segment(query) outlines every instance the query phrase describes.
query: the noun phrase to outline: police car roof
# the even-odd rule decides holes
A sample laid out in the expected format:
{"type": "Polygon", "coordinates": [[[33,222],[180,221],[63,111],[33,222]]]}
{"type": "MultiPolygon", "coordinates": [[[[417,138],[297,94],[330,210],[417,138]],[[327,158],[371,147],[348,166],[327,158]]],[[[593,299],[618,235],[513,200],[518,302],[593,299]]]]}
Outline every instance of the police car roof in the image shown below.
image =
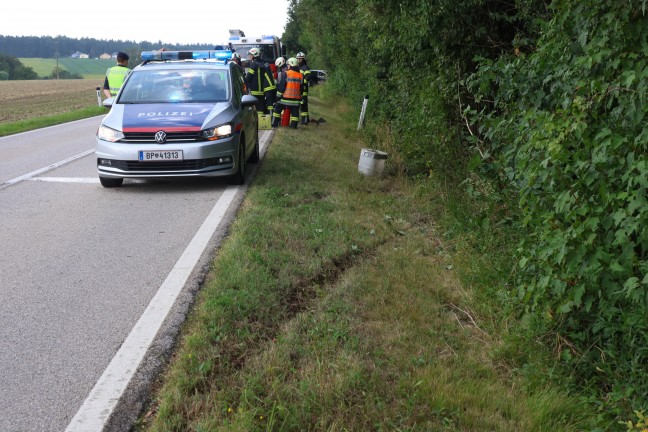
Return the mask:
{"type": "Polygon", "coordinates": [[[231,62],[226,63],[219,61],[205,61],[183,60],[173,60],[171,61],[161,61],[145,62],[135,67],[132,71],[145,70],[160,70],[183,69],[194,69],[229,70],[231,62]]]}
{"type": "Polygon", "coordinates": [[[145,51],[141,53],[142,62],[185,60],[210,60],[215,61],[219,60],[224,62],[232,57],[232,51],[228,50],[204,50],[182,51],[174,51],[161,50],[157,51],[145,51]]]}
{"type": "Polygon", "coordinates": [[[141,56],[143,61],[140,66],[152,64],[168,63],[172,62],[176,64],[183,62],[194,64],[204,63],[213,66],[218,64],[225,65],[232,57],[232,51],[228,50],[209,50],[187,51],[165,51],[143,51],[141,56]]]}

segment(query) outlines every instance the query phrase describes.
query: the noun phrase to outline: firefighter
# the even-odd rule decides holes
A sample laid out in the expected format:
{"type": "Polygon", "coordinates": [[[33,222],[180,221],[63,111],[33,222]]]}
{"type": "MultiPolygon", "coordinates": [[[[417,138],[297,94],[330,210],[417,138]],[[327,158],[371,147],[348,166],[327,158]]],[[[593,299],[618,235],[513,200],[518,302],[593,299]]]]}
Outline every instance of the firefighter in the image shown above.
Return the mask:
{"type": "Polygon", "coordinates": [[[285,68],[286,64],[286,61],[284,57],[280,57],[276,59],[275,64],[277,70],[278,76],[276,84],[277,85],[276,96],[276,100],[273,111],[272,127],[277,127],[281,119],[282,113],[284,108],[280,101],[285,90],[286,86],[286,72],[285,68]],[[276,117],[277,121],[274,121],[276,117]]]}
{"type": "Polygon", "coordinates": [[[108,69],[106,75],[103,87],[103,91],[106,97],[112,97],[116,96],[125,79],[131,71],[128,67],[129,56],[123,52],[117,52],[116,59],[117,65],[108,69]]]}
{"type": "Polygon", "coordinates": [[[251,48],[248,52],[248,57],[250,64],[246,77],[246,82],[251,94],[258,99],[257,110],[267,115],[273,108],[276,95],[276,86],[272,72],[268,66],[264,64],[260,56],[261,52],[259,48],[251,48]]]}
{"type": "Polygon", "coordinates": [[[298,60],[299,68],[304,76],[304,91],[301,106],[301,120],[302,124],[308,124],[310,120],[309,116],[308,105],[308,90],[311,83],[314,77],[311,73],[309,66],[307,64],[305,55],[302,51],[296,54],[296,59],[298,60]]]}
{"type": "MultiPolygon", "coordinates": [[[[279,102],[283,108],[290,110],[290,122],[289,127],[297,129],[299,122],[299,110],[304,90],[304,78],[299,68],[297,59],[292,57],[287,60],[288,68],[285,73],[285,86],[281,90],[281,97],[279,102]]],[[[279,126],[280,116],[275,116],[273,112],[272,126],[275,127],[279,126]]]]}

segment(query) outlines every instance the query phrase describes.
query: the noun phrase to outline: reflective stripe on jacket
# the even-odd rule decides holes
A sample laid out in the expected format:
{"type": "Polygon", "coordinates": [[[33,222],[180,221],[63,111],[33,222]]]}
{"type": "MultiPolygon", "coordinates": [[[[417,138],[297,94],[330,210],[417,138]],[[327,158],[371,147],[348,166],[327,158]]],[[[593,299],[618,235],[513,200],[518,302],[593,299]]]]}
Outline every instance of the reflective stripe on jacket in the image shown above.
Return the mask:
{"type": "Polygon", "coordinates": [[[301,103],[303,88],[303,76],[301,72],[290,69],[286,73],[286,86],[284,91],[282,95],[281,102],[286,104],[293,105],[301,103]]]}
{"type": "Polygon", "coordinates": [[[304,89],[303,96],[307,96],[308,94],[308,89],[313,77],[311,76],[311,72],[308,66],[304,61],[300,66],[301,71],[304,76],[304,89]]]}
{"type": "Polygon", "coordinates": [[[130,69],[124,66],[118,65],[108,69],[106,74],[108,82],[110,92],[112,96],[116,96],[124,81],[130,72],[130,69]]]}
{"type": "Polygon", "coordinates": [[[251,63],[246,76],[246,83],[248,84],[251,94],[255,96],[263,96],[266,92],[271,91],[276,89],[276,85],[271,71],[266,66],[259,62],[255,61],[251,63]]]}
{"type": "Polygon", "coordinates": [[[276,84],[277,86],[277,98],[281,98],[286,87],[286,72],[284,71],[280,71],[278,77],[276,84]]]}

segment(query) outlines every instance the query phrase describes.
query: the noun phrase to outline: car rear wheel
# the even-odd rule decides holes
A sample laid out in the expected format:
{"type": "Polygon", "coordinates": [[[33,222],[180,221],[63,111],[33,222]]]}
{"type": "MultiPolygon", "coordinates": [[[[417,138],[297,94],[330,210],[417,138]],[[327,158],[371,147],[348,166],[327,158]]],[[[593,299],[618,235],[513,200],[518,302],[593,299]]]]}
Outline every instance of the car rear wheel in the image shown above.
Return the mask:
{"type": "Polygon", "coordinates": [[[241,138],[239,148],[239,160],[237,172],[233,176],[232,183],[239,185],[243,185],[245,182],[246,160],[245,144],[242,136],[241,138]]]}
{"type": "Polygon", "coordinates": [[[121,187],[123,183],[123,179],[121,178],[113,178],[99,177],[102,186],[108,188],[121,187]]]}

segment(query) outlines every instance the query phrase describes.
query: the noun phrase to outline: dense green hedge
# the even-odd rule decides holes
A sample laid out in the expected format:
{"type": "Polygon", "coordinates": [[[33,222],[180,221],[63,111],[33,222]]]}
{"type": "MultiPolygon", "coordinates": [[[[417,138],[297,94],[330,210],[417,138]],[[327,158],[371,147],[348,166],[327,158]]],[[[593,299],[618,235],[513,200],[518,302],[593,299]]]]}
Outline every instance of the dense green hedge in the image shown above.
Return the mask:
{"type": "Polygon", "coordinates": [[[646,148],[648,139],[646,108],[648,37],[647,0],[559,0],[467,1],[441,0],[292,0],[286,33],[289,51],[306,50],[311,64],[330,70],[329,90],[337,91],[359,107],[365,93],[370,95],[368,131],[386,126],[409,175],[440,175],[459,182],[469,176],[472,169],[497,186],[492,193],[508,201],[525,239],[518,247],[519,262],[515,291],[511,298],[530,319],[532,332],[556,335],[563,365],[577,373],[578,382],[612,410],[648,407],[648,221],[646,148]]]}
{"type": "Polygon", "coordinates": [[[554,1],[554,18],[549,22],[536,50],[528,55],[482,62],[479,72],[470,81],[479,98],[494,100],[475,115],[489,149],[498,158],[497,173],[520,195],[519,206],[528,237],[520,246],[520,267],[524,276],[519,282],[519,295],[540,323],[554,329],[566,340],[561,350],[564,361],[572,364],[582,378],[621,405],[637,408],[648,405],[648,203],[646,197],[648,174],[646,152],[648,145],[647,101],[648,81],[648,21],[645,14],[645,3],[608,0],[554,1]]]}

